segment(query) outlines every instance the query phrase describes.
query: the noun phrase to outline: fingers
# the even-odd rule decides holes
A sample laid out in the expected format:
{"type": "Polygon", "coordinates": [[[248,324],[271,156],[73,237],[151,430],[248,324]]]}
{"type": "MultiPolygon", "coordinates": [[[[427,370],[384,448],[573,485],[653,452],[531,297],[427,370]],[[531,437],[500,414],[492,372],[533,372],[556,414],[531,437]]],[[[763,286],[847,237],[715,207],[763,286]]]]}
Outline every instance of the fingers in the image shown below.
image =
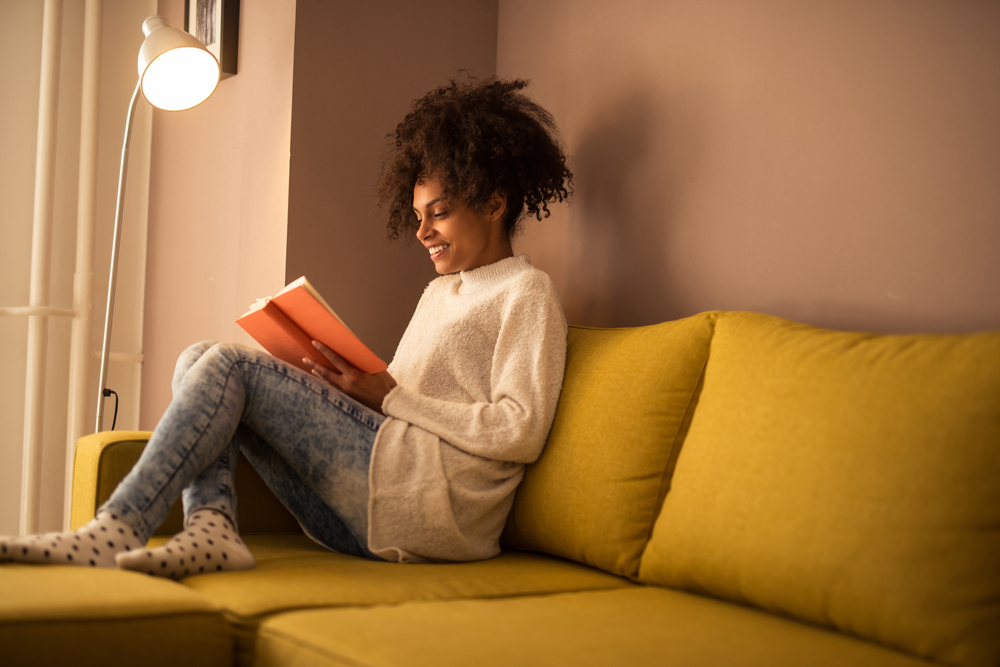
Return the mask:
{"type": "Polygon", "coordinates": [[[330,369],[308,358],[303,358],[303,364],[318,378],[335,387],[347,395],[376,411],[381,412],[381,405],[386,395],[396,386],[396,382],[386,370],[372,375],[365,373],[351,364],[329,348],[321,343],[314,341],[314,345],[335,368],[330,369]]]}
{"type": "Polygon", "coordinates": [[[354,384],[359,380],[363,373],[327,346],[318,341],[313,341],[314,347],[334,366],[333,370],[307,358],[302,360],[315,376],[329,383],[351,395],[354,384]]]}
{"type": "Polygon", "coordinates": [[[303,364],[310,370],[311,374],[318,378],[343,390],[345,390],[348,383],[345,374],[336,369],[331,369],[322,365],[311,359],[307,358],[303,358],[303,364]]]}
{"type": "Polygon", "coordinates": [[[330,348],[321,342],[313,340],[312,343],[315,348],[334,365],[335,369],[342,373],[348,368],[354,368],[353,366],[330,348]]]}
{"type": "Polygon", "coordinates": [[[329,369],[321,365],[309,358],[303,358],[302,361],[311,374],[319,378],[332,384],[336,383],[334,378],[335,378],[341,374],[339,372],[329,369]]]}
{"type": "MultiPolygon", "coordinates": [[[[314,376],[327,383],[349,396],[369,407],[373,406],[372,399],[358,381],[363,380],[362,372],[350,365],[341,372],[324,367],[310,359],[304,357],[303,362],[309,368],[314,376]]],[[[378,401],[379,406],[381,401],[378,401]]]]}

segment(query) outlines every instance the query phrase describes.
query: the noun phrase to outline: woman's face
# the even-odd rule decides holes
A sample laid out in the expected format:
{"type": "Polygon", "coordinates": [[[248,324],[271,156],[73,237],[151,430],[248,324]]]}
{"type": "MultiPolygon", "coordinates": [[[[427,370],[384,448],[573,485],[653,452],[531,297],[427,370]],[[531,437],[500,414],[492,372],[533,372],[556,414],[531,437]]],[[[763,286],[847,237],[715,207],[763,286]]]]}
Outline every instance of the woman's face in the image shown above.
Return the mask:
{"type": "Polygon", "coordinates": [[[477,268],[514,255],[511,246],[502,222],[506,201],[495,193],[480,213],[466,206],[460,201],[450,201],[443,196],[443,188],[436,178],[431,177],[417,183],[414,188],[413,209],[420,224],[416,234],[417,238],[428,251],[438,273],[443,275],[477,268]]]}

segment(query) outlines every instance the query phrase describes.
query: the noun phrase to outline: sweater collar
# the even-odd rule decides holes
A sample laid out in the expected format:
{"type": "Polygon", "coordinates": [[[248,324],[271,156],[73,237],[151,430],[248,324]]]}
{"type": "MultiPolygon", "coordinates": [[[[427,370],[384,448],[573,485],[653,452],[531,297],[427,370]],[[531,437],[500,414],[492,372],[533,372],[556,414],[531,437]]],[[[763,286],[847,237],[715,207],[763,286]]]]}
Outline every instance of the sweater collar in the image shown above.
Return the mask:
{"type": "Polygon", "coordinates": [[[459,292],[465,294],[478,290],[489,285],[498,283],[509,277],[531,267],[530,259],[526,253],[515,257],[511,257],[467,271],[463,271],[459,273],[462,283],[459,292]]]}

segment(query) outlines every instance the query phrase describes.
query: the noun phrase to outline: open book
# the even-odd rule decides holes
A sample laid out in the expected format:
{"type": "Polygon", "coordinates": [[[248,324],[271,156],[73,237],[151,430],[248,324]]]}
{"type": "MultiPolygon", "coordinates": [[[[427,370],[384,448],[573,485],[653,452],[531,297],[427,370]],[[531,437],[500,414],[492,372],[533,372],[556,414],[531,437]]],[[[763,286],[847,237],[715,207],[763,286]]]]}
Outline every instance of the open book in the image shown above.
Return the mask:
{"type": "Polygon", "coordinates": [[[387,365],[364,344],[341,320],[304,276],[285,287],[273,297],[258,300],[237,322],[248,333],[271,355],[304,370],[309,371],[301,359],[308,358],[328,368],[334,367],[312,344],[313,339],[322,342],[356,367],[367,373],[375,373],[387,369],[387,365]]]}

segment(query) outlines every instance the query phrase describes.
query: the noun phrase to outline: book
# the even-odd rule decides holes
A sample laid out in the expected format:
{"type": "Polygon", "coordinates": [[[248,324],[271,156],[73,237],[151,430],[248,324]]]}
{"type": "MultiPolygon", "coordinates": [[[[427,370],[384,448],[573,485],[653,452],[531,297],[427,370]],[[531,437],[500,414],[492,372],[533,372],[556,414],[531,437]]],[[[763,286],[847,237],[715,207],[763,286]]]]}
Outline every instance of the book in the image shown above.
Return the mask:
{"type": "Polygon", "coordinates": [[[354,366],[366,373],[376,373],[387,369],[387,365],[353,333],[304,276],[288,284],[272,297],[257,300],[236,322],[271,355],[303,370],[311,371],[301,360],[308,358],[327,368],[333,368],[333,364],[312,345],[313,339],[322,342],[354,366]]]}

